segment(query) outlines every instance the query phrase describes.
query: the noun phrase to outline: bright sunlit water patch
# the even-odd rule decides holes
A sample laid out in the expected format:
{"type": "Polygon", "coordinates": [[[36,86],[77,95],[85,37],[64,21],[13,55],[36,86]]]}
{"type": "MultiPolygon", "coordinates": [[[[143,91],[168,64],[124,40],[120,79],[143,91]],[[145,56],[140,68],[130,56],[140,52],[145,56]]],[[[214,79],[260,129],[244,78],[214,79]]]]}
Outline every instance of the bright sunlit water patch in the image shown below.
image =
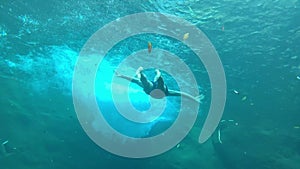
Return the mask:
{"type": "Polygon", "coordinates": [[[50,89],[56,89],[61,90],[63,94],[71,95],[72,81],[73,71],[76,60],[78,56],[78,53],[67,46],[46,46],[33,51],[32,51],[27,54],[18,54],[12,59],[6,59],[2,62],[9,67],[9,69],[5,69],[1,72],[0,76],[5,77],[9,77],[8,75],[14,76],[16,74],[22,75],[18,80],[26,82],[25,85],[31,88],[35,91],[40,92],[44,92],[50,89]]]}

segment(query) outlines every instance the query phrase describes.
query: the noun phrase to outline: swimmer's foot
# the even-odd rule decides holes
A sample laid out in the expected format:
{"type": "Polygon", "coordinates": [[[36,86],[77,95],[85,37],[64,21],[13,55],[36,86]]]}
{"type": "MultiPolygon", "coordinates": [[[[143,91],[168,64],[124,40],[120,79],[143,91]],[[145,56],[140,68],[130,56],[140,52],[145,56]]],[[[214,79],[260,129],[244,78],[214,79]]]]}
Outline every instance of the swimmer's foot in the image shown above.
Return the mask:
{"type": "Polygon", "coordinates": [[[159,69],[155,69],[156,74],[157,76],[161,76],[161,73],[159,69]]]}
{"type": "Polygon", "coordinates": [[[161,78],[161,73],[159,69],[155,69],[156,77],[155,75],[154,81],[157,81],[160,76],[161,78]]]}
{"type": "Polygon", "coordinates": [[[136,71],[136,75],[140,80],[141,76],[141,72],[144,70],[143,67],[139,67],[136,71]]]}

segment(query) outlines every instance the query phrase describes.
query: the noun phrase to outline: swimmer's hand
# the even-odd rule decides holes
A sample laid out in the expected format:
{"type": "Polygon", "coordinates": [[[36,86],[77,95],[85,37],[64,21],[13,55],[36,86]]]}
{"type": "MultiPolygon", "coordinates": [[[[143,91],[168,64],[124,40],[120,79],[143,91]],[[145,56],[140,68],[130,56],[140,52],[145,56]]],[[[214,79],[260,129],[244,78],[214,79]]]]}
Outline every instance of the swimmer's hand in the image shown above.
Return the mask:
{"type": "Polygon", "coordinates": [[[199,95],[195,97],[195,100],[200,103],[201,101],[204,97],[203,95],[199,95]]]}
{"type": "Polygon", "coordinates": [[[122,76],[119,72],[115,71],[114,70],[115,76],[119,77],[123,77],[122,76]]]}

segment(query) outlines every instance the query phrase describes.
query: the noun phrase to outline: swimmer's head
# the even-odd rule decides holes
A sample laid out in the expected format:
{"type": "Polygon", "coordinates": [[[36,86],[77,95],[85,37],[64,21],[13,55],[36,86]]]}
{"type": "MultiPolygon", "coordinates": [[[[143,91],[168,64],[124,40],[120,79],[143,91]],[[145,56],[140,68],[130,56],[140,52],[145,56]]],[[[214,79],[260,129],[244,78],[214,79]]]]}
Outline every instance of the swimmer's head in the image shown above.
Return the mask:
{"type": "Polygon", "coordinates": [[[150,94],[151,97],[157,99],[161,99],[165,97],[166,96],[164,92],[160,89],[155,89],[151,91],[150,94]]]}

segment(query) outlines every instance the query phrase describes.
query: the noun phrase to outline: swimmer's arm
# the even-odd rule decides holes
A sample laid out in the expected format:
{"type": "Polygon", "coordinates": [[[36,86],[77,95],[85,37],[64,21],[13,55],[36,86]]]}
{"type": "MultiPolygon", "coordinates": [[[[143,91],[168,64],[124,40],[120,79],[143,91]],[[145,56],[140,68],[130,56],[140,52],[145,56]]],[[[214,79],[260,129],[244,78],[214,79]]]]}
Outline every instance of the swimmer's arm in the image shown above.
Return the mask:
{"type": "Polygon", "coordinates": [[[142,87],[142,85],[141,81],[137,78],[131,77],[124,75],[121,74],[115,71],[116,76],[127,80],[137,84],[138,85],[142,87]]]}
{"type": "Polygon", "coordinates": [[[179,91],[174,90],[170,90],[169,88],[168,92],[168,96],[181,96],[186,98],[197,102],[200,103],[200,101],[199,97],[195,97],[187,93],[179,91]]]}

